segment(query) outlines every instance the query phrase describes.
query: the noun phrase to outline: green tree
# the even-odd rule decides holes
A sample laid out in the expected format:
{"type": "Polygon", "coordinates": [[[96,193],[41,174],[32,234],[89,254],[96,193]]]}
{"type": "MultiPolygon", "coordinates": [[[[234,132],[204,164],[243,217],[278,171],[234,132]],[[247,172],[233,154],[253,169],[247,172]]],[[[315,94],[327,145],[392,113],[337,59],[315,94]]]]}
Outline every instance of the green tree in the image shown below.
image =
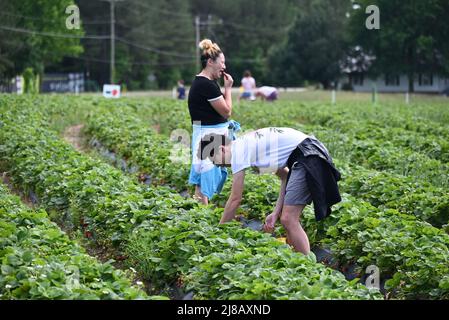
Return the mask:
{"type": "Polygon", "coordinates": [[[353,43],[361,46],[368,52],[376,57],[371,72],[375,75],[382,73],[407,74],[409,82],[409,91],[414,92],[414,81],[418,73],[432,73],[445,75],[449,73],[449,26],[446,21],[449,16],[449,2],[445,0],[430,0],[426,1],[416,0],[401,1],[397,0],[359,0],[357,4],[361,7],[353,12],[350,24],[350,31],[353,43]],[[365,8],[369,5],[376,5],[380,10],[380,30],[368,30],[365,26],[365,22],[368,16],[365,12],[365,8]]]}
{"type": "Polygon", "coordinates": [[[329,88],[333,82],[338,81],[340,74],[340,61],[344,58],[347,48],[347,27],[348,21],[347,14],[352,3],[348,0],[338,0],[330,2],[326,0],[312,0],[308,1],[300,1],[300,9],[294,25],[289,33],[287,42],[272,52],[270,58],[270,64],[273,71],[273,81],[279,85],[290,86],[298,86],[304,80],[321,83],[324,88],[329,88]]]}
{"type": "MultiPolygon", "coordinates": [[[[244,70],[250,68],[259,84],[267,82],[271,73],[267,58],[270,52],[279,46],[286,38],[294,18],[298,0],[235,0],[231,1],[211,0],[206,2],[198,0],[154,0],[148,1],[127,0],[116,3],[116,80],[131,90],[155,88],[171,88],[179,78],[184,78],[188,84],[197,72],[195,63],[196,53],[196,44],[194,24],[196,14],[200,15],[202,23],[208,21],[212,24],[201,25],[201,38],[210,38],[218,42],[226,55],[228,69],[238,82],[244,70]]],[[[66,54],[64,61],[51,64],[51,70],[75,71],[84,70],[91,80],[95,80],[100,85],[109,82],[110,46],[110,39],[98,39],[84,38],[81,42],[85,52],[78,58],[76,54],[66,54]]],[[[110,16],[109,3],[104,1],[76,0],[81,12],[83,28],[88,35],[108,36],[110,32],[110,16]]]]}
{"type": "MultiPolygon", "coordinates": [[[[193,19],[190,13],[189,2],[182,0],[153,0],[149,2],[133,0],[117,2],[115,13],[116,44],[115,79],[120,83],[125,84],[129,90],[169,88],[176,84],[177,80],[185,74],[193,74],[195,42],[194,38],[193,19]],[[156,82],[151,82],[151,76],[155,76],[156,82]]],[[[84,39],[82,43],[86,50],[82,57],[75,65],[88,71],[91,77],[97,80],[101,84],[109,82],[110,46],[110,41],[84,39]]],[[[109,3],[105,2],[86,0],[77,0],[87,33],[91,34],[110,35],[110,14],[109,3]]]]}
{"type": "Polygon", "coordinates": [[[213,24],[201,26],[201,38],[208,37],[217,42],[226,55],[227,67],[234,77],[236,85],[246,69],[251,70],[258,84],[262,84],[271,80],[269,67],[267,58],[270,52],[281,44],[286,38],[295,16],[297,5],[297,0],[235,0],[231,1],[211,0],[206,2],[199,0],[191,0],[192,15],[200,15],[202,22],[206,23],[210,22],[213,24]],[[211,21],[207,20],[211,14],[211,21]]]}
{"type": "Polygon", "coordinates": [[[77,55],[81,53],[82,49],[79,38],[83,33],[82,29],[68,30],[66,26],[66,20],[68,16],[65,12],[66,8],[74,2],[71,0],[30,0],[16,1],[0,0],[0,6],[2,10],[0,13],[2,20],[0,31],[0,70],[4,75],[9,76],[22,73],[27,68],[31,68],[39,74],[43,73],[46,66],[53,63],[61,61],[65,55],[77,55]],[[55,34],[74,36],[70,37],[55,36],[55,34]]]}

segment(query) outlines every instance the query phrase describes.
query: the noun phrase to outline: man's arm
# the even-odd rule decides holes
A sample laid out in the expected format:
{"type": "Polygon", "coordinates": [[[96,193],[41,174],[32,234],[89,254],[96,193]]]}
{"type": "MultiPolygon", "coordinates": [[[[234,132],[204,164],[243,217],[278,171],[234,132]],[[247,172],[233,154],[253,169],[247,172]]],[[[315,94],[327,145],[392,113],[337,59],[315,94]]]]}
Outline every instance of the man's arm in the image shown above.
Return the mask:
{"type": "Polygon", "coordinates": [[[235,215],[236,211],[240,205],[242,198],[243,190],[244,186],[245,170],[243,170],[233,175],[233,178],[231,194],[226,204],[223,215],[221,219],[220,224],[228,222],[235,219],[235,215]]]}
{"type": "Polygon", "coordinates": [[[284,167],[284,168],[279,169],[276,173],[279,177],[281,181],[281,185],[279,194],[274,211],[275,212],[279,215],[282,213],[283,206],[285,195],[286,187],[288,172],[289,172],[288,168],[284,167]]]}
{"type": "Polygon", "coordinates": [[[286,167],[279,169],[276,173],[279,177],[281,181],[281,184],[278,198],[276,204],[276,205],[273,211],[270,215],[268,215],[265,222],[264,229],[267,232],[272,232],[274,228],[274,226],[276,222],[279,218],[282,212],[286,189],[288,173],[289,171],[287,167],[286,167]]]}

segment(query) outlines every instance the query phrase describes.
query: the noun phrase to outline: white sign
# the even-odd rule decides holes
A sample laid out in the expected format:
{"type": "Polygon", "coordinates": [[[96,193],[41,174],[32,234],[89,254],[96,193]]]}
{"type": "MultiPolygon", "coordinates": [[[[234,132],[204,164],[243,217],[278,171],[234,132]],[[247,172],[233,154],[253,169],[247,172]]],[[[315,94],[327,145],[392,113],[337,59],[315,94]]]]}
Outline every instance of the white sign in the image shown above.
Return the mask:
{"type": "Polygon", "coordinates": [[[119,98],[121,94],[121,89],[119,85],[104,85],[103,88],[103,96],[106,98],[119,98]]]}

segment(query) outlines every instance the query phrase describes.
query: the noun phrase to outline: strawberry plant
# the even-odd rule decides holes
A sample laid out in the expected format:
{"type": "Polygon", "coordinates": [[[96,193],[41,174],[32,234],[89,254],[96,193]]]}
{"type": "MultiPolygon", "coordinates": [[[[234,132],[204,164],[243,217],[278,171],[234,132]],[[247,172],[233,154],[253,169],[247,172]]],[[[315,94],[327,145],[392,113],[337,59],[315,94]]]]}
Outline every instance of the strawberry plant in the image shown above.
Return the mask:
{"type": "Polygon", "coordinates": [[[148,298],[144,292],[132,286],[130,281],[126,275],[112,266],[111,262],[101,263],[89,256],[79,245],[72,241],[53,223],[49,220],[45,211],[39,211],[35,212],[22,205],[17,197],[10,195],[4,186],[0,185],[0,261],[1,265],[0,280],[0,299],[143,299],[148,298]]]}

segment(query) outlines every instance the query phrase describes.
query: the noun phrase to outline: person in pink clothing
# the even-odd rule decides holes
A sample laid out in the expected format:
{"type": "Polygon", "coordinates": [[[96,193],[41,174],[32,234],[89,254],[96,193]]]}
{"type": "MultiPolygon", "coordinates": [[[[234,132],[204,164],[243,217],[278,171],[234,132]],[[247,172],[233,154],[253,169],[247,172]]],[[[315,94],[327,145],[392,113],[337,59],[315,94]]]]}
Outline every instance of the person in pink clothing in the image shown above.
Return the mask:
{"type": "Polygon", "coordinates": [[[252,99],[253,101],[254,95],[254,91],[256,88],[256,82],[254,78],[252,76],[250,71],[247,69],[244,73],[244,76],[241,81],[241,85],[243,89],[243,93],[239,96],[238,100],[243,99],[252,99]]]}

